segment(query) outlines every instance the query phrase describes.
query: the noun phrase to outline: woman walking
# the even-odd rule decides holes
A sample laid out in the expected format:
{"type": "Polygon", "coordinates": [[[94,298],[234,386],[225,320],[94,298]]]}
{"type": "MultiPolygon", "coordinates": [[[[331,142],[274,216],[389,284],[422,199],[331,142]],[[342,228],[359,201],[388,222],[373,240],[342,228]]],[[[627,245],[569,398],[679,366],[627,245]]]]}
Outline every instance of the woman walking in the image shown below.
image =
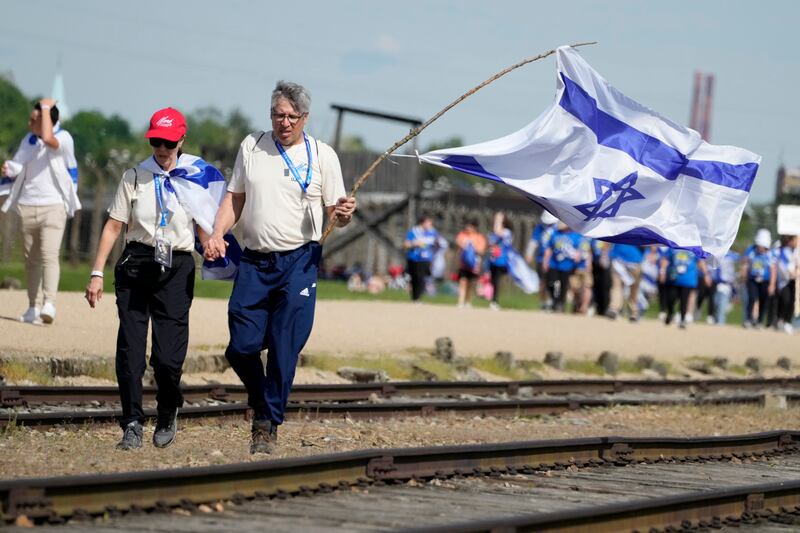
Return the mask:
{"type": "MultiPolygon", "coordinates": [[[[217,170],[196,157],[181,153],[187,127],[183,115],[173,108],[165,108],[153,114],[146,136],[149,140],[154,155],[124,173],[109,211],[109,216],[102,233],[86,294],[90,306],[94,308],[102,297],[104,268],[108,256],[124,225],[126,246],[114,270],[119,325],[116,354],[116,371],[122,407],[120,424],[124,432],[117,449],[130,450],[142,447],[144,416],[142,404],[142,378],[145,371],[148,328],[152,322],[152,353],[150,359],[157,387],[157,421],[152,443],[159,448],[169,446],[175,439],[177,431],[177,411],[184,404],[180,383],[189,338],[189,312],[193,297],[195,274],[195,261],[191,254],[195,241],[195,221],[198,217],[191,214],[192,199],[176,194],[181,179],[201,176],[194,182],[206,184],[224,179],[217,170]]],[[[197,226],[201,242],[207,242],[208,234],[197,226]]]]}

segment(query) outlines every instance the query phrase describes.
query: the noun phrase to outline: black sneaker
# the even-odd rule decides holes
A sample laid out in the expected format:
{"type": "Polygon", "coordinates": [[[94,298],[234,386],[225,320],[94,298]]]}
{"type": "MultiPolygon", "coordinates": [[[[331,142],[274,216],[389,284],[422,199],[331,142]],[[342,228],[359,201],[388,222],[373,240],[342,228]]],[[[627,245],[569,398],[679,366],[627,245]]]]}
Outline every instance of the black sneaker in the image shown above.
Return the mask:
{"type": "Polygon", "coordinates": [[[277,426],[268,420],[254,420],[251,431],[251,438],[250,453],[255,454],[259,453],[270,454],[273,450],[274,446],[277,441],[277,426]]]}
{"type": "Polygon", "coordinates": [[[177,431],[177,418],[178,408],[172,409],[158,410],[157,424],[153,436],[153,443],[156,448],[165,448],[173,443],[176,437],[177,431]]]}
{"type": "Polygon", "coordinates": [[[123,435],[121,440],[116,446],[117,449],[122,450],[130,450],[137,449],[142,447],[143,427],[138,421],[133,421],[123,428],[123,435]]]}

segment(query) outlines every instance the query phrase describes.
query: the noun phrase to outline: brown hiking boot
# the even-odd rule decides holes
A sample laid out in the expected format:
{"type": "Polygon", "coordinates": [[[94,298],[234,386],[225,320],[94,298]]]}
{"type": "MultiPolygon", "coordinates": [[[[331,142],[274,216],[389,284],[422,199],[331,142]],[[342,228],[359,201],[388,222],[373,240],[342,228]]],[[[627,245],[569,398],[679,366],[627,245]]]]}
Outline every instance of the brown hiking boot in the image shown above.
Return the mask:
{"type": "Polygon", "coordinates": [[[251,434],[250,454],[255,454],[259,453],[270,454],[273,450],[274,446],[277,441],[277,426],[268,420],[254,420],[252,425],[251,434]]]}

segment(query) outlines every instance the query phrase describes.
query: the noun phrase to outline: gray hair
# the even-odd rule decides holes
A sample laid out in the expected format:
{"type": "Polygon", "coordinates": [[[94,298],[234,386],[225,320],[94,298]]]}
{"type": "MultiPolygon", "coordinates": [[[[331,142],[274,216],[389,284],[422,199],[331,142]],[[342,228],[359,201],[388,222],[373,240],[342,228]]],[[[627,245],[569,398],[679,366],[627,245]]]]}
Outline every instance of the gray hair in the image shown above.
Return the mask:
{"type": "Polygon", "coordinates": [[[304,114],[309,113],[310,109],[311,99],[309,92],[301,85],[291,82],[280,80],[277,83],[271,97],[271,109],[274,109],[279,99],[284,98],[291,104],[298,113],[304,114]]]}

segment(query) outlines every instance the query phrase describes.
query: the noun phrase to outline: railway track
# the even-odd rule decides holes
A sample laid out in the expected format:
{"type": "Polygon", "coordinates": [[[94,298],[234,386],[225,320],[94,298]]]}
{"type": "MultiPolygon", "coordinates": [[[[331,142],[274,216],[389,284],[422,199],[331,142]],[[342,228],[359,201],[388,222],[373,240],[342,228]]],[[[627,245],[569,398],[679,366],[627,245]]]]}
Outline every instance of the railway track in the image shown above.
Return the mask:
{"type": "MultiPolygon", "coordinates": [[[[739,392],[751,392],[777,389],[791,391],[800,391],[800,377],[786,378],[711,379],[707,380],[559,380],[535,381],[479,382],[395,382],[360,384],[330,384],[295,385],[290,396],[290,402],[349,401],[364,401],[374,397],[387,398],[398,396],[414,397],[427,396],[446,397],[466,394],[480,396],[506,394],[510,396],[528,395],[607,394],[626,392],[659,393],[677,392],[695,394],[705,394],[730,391],[739,392]]],[[[70,403],[113,402],[118,401],[118,389],[114,386],[71,387],[51,386],[8,386],[0,388],[0,407],[11,407],[21,405],[33,406],[49,403],[66,404],[70,403]]],[[[246,401],[246,391],[242,385],[230,385],[212,384],[204,385],[183,386],[183,392],[187,401],[210,399],[224,401],[246,401]]],[[[144,387],[144,401],[154,401],[156,389],[152,387],[144,387]]]]}
{"type": "MultiPolygon", "coordinates": [[[[430,383],[403,382],[377,385],[301,385],[292,394],[287,411],[287,418],[336,418],[371,419],[410,416],[433,416],[446,413],[454,413],[472,416],[521,416],[559,414],[572,410],[588,408],[607,408],[611,406],[761,404],[765,401],[762,390],[780,387],[779,391],[787,403],[800,403],[800,392],[791,392],[795,380],[721,380],[708,384],[704,382],[657,382],[635,381],[598,382],[592,382],[430,383]],[[586,396],[586,389],[606,391],[592,396],[586,396]],[[510,398],[509,391],[514,391],[518,397],[510,398]],[[469,400],[457,399],[468,395],[469,400]]],[[[103,404],[113,404],[117,393],[114,387],[17,387],[5,389],[7,406],[0,410],[0,428],[12,425],[47,427],[69,424],[113,423],[119,415],[118,409],[104,408],[103,404]]],[[[226,416],[249,416],[248,406],[240,401],[245,392],[240,386],[187,387],[186,398],[204,404],[182,408],[180,418],[204,418],[226,416]]],[[[155,392],[149,388],[147,397],[152,403],[155,392]]],[[[155,416],[154,409],[146,409],[146,416],[155,416]]]]}
{"type": "Polygon", "coordinates": [[[65,523],[70,527],[123,531],[148,529],[205,531],[234,530],[312,531],[340,527],[350,530],[481,531],[669,531],[733,527],[759,521],[789,532],[800,520],[800,431],[779,431],[752,435],[696,438],[631,438],[617,437],[422,448],[368,450],[320,456],[191,469],[0,481],[1,518],[9,524],[23,515],[38,522],[65,523]],[[208,515],[198,506],[222,504],[225,511],[208,515]],[[86,520],[99,516],[111,517],[111,521],[88,524],[86,520]]]}

